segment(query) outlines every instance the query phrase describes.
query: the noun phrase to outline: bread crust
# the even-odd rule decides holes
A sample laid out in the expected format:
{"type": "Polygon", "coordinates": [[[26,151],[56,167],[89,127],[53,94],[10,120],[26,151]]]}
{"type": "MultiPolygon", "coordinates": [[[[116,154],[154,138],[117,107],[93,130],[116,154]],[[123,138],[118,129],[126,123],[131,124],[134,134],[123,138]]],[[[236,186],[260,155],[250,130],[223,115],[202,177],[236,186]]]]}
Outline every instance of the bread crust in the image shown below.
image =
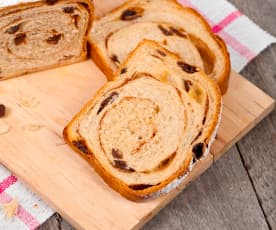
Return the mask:
{"type": "MultiPolygon", "coordinates": [[[[86,4],[90,13],[90,18],[85,36],[84,36],[82,44],[82,51],[79,57],[74,58],[76,59],[70,60],[65,60],[55,64],[43,67],[33,68],[28,70],[15,72],[11,75],[2,77],[2,79],[0,76],[0,80],[5,80],[27,74],[32,73],[39,71],[46,70],[71,64],[80,62],[86,59],[87,55],[87,46],[88,36],[93,24],[94,18],[94,6],[91,0],[59,0],[59,2],[67,3],[78,3],[80,2],[86,4]]],[[[45,1],[40,1],[21,3],[1,8],[0,9],[0,17],[14,12],[20,11],[31,8],[38,7],[45,5],[47,5],[45,1]]]]}
{"type": "MultiPolygon", "coordinates": [[[[92,152],[88,156],[83,154],[73,143],[76,139],[73,130],[71,129],[81,116],[90,108],[95,104],[100,97],[109,87],[109,83],[108,83],[100,89],[97,93],[72,120],[65,128],[63,132],[64,138],[69,145],[85,159],[87,160],[89,164],[93,166],[96,171],[104,180],[108,185],[123,196],[130,200],[135,201],[142,201],[148,198],[154,197],[156,195],[161,195],[160,190],[162,189],[184,175],[189,172],[189,167],[193,157],[193,153],[189,153],[184,163],[180,169],[158,185],[142,190],[133,190],[129,188],[126,184],[111,174],[102,167],[100,163],[95,157],[92,152]]],[[[214,118],[213,122],[208,131],[205,137],[207,139],[206,143],[210,144],[210,141],[215,132],[218,125],[218,121],[221,114],[221,96],[220,91],[215,81],[207,76],[201,71],[203,77],[210,83],[214,89],[217,103],[216,109],[214,113],[214,118]]],[[[179,57],[173,53],[161,47],[156,42],[143,40],[138,46],[129,56],[125,63],[121,67],[118,71],[118,74],[127,65],[129,61],[135,53],[142,46],[146,43],[152,46],[157,47],[161,50],[175,59],[179,61],[179,57]]],[[[125,81],[129,81],[126,78],[125,81]]],[[[209,147],[208,149],[205,151],[209,151],[209,147]]]]}
{"type": "Polygon", "coordinates": [[[103,55],[99,49],[94,43],[90,42],[90,53],[91,57],[96,65],[97,65],[106,76],[109,81],[112,81],[114,79],[114,75],[112,69],[110,68],[108,62],[107,64],[103,56],[103,55]]]}
{"type": "MultiPolygon", "coordinates": [[[[224,94],[227,92],[229,79],[230,77],[231,65],[229,53],[226,46],[225,42],[219,36],[214,34],[210,26],[204,18],[194,9],[187,7],[183,7],[180,3],[175,0],[170,0],[176,4],[176,7],[184,13],[188,11],[193,14],[199,18],[202,24],[210,34],[214,41],[216,41],[224,57],[225,61],[225,65],[223,73],[217,78],[215,79],[217,83],[218,83],[222,94],[224,94]]],[[[93,41],[93,37],[89,36],[88,40],[91,45],[91,49],[92,57],[93,60],[98,66],[107,76],[108,80],[112,80],[116,75],[113,71],[109,65],[105,60],[104,56],[101,51],[93,41]]],[[[119,6],[111,11],[109,12],[112,13],[125,8],[129,3],[129,1],[128,1],[119,6]]]]}

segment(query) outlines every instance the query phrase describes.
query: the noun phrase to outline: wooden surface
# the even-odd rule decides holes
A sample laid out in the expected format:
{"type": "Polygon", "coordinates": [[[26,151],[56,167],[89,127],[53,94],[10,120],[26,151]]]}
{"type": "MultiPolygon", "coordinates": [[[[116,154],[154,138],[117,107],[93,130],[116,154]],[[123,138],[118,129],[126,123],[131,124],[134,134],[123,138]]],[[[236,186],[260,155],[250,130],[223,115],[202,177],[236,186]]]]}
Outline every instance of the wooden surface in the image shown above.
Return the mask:
{"type": "MultiPolygon", "coordinates": [[[[172,203],[165,208],[150,222],[145,226],[144,230],[183,229],[198,230],[197,222],[202,229],[239,229],[243,230],[252,229],[276,229],[276,201],[275,197],[276,191],[276,185],[275,181],[276,173],[276,110],[267,118],[244,138],[221,159],[202,176],[181,193],[172,203]]],[[[256,85],[264,90],[274,98],[276,98],[276,67],[275,63],[276,55],[276,45],[273,45],[264,52],[243,70],[242,74],[256,85]]],[[[276,36],[276,0],[229,0],[258,24],[276,36]]],[[[69,230],[73,229],[65,220],[61,218],[56,214],[41,226],[39,230],[69,230]]]]}
{"type": "Polygon", "coordinates": [[[183,184],[167,195],[158,199],[142,203],[136,203],[128,201],[108,187],[85,161],[75,154],[69,146],[65,145],[62,139],[62,130],[72,117],[99,88],[105,81],[104,77],[90,59],[85,62],[49,71],[37,73],[31,75],[2,82],[0,86],[1,98],[9,108],[9,115],[1,121],[10,126],[10,131],[1,137],[0,154],[0,161],[26,183],[57,211],[75,226],[80,229],[131,229],[140,227],[150,219],[182,190],[188,183],[196,178],[212,165],[223,153],[272,110],[274,104],[272,99],[248,81],[236,73],[232,73],[228,92],[224,97],[224,107],[221,123],[216,140],[211,150],[212,154],[208,155],[196,165],[183,184]]]}

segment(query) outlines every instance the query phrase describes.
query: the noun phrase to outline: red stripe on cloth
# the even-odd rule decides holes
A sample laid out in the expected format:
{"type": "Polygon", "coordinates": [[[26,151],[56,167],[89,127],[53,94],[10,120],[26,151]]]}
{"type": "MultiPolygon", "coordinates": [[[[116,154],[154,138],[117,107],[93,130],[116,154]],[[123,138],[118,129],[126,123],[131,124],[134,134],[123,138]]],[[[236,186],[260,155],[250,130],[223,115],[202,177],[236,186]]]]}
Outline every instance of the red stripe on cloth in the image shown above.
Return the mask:
{"type": "Polygon", "coordinates": [[[228,25],[230,24],[235,20],[241,16],[242,16],[242,13],[240,11],[236,11],[234,12],[233,12],[224,18],[221,22],[214,26],[213,25],[212,31],[215,33],[217,33],[222,30],[228,25]]]}
{"type": "Polygon", "coordinates": [[[238,52],[238,53],[249,61],[250,61],[256,57],[256,54],[254,53],[248,48],[241,43],[236,39],[224,31],[223,30],[219,32],[220,37],[232,48],[238,52]]]}
{"type": "MultiPolygon", "coordinates": [[[[256,54],[252,51],[246,46],[242,44],[242,43],[232,36],[223,30],[223,27],[218,33],[231,48],[238,52],[238,53],[249,61],[251,61],[255,56],[256,58],[256,54]]],[[[191,7],[195,9],[200,12],[200,8],[199,10],[195,5],[192,4],[190,0],[178,0],[178,2],[186,6],[191,7]]],[[[210,20],[207,16],[202,14],[207,21],[211,26],[214,26],[215,23],[210,20]]],[[[219,22],[218,26],[220,24],[219,22]]]]}
{"type": "MultiPolygon", "coordinates": [[[[34,230],[40,225],[38,221],[37,221],[35,217],[34,217],[26,210],[19,204],[17,212],[15,216],[21,220],[30,230],[34,230]]],[[[1,204],[5,204],[11,202],[13,199],[10,195],[4,192],[3,191],[0,195],[0,202],[1,204]]]]}
{"type": "Polygon", "coordinates": [[[27,211],[20,205],[19,204],[18,210],[16,216],[28,226],[30,230],[34,230],[39,226],[39,222],[27,211]]]}
{"type": "Polygon", "coordinates": [[[13,184],[17,182],[17,178],[13,175],[10,175],[10,176],[3,180],[0,184],[0,193],[4,192],[5,190],[13,184]]]}

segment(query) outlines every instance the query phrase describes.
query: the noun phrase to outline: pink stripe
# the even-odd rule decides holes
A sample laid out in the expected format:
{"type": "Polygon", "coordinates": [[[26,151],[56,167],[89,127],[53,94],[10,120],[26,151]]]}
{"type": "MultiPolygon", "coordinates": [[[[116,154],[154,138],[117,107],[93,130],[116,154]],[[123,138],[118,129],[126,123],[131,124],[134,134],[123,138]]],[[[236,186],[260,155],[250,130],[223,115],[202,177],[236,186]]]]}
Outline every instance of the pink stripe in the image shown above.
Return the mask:
{"type": "Polygon", "coordinates": [[[34,230],[39,226],[39,222],[28,212],[20,205],[19,205],[17,214],[15,215],[28,226],[30,230],[34,230]]]}
{"type": "Polygon", "coordinates": [[[13,184],[16,183],[17,179],[14,175],[10,175],[10,176],[3,180],[0,184],[0,193],[4,192],[5,190],[13,184]]]}
{"type": "MultiPolygon", "coordinates": [[[[255,56],[256,58],[256,54],[247,47],[240,42],[235,38],[226,32],[220,29],[219,34],[224,40],[228,45],[249,61],[251,61],[255,56]]],[[[186,6],[191,7],[199,11],[200,11],[196,6],[192,4],[190,0],[178,0],[180,3],[186,6]]],[[[214,23],[205,15],[203,15],[210,25],[214,25],[214,23]]],[[[224,18],[223,22],[225,20],[224,18]]],[[[220,24],[221,23],[217,24],[220,25],[220,24]]]]}
{"type": "Polygon", "coordinates": [[[238,52],[240,52],[238,53],[249,61],[251,61],[255,56],[256,58],[256,54],[254,53],[249,49],[241,43],[236,39],[224,31],[223,30],[219,32],[219,34],[226,43],[232,48],[238,52]]]}
{"type": "MultiPolygon", "coordinates": [[[[16,217],[18,217],[30,230],[34,230],[40,225],[36,218],[34,217],[26,210],[20,205],[18,207],[18,212],[17,210],[16,217]]],[[[11,196],[4,192],[3,191],[0,195],[0,202],[1,204],[5,204],[10,202],[13,200],[11,196]]]]}
{"type": "Polygon", "coordinates": [[[228,25],[230,24],[239,17],[243,15],[242,14],[240,11],[236,11],[234,12],[233,12],[227,16],[218,24],[213,27],[212,30],[215,33],[217,33],[223,29],[228,25]]]}

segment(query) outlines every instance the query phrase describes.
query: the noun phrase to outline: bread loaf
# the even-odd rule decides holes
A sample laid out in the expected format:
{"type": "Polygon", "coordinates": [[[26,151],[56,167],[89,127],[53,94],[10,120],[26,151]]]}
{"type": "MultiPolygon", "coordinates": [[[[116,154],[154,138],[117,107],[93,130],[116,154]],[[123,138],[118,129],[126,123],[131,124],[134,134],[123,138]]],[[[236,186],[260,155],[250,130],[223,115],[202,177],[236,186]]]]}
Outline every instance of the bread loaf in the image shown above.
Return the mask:
{"type": "Polygon", "coordinates": [[[7,0],[5,1],[0,1],[0,80],[4,80],[13,77],[27,73],[59,66],[80,61],[85,59],[87,51],[87,35],[92,23],[93,9],[92,0],[34,0],[7,0]]]}
{"type": "Polygon", "coordinates": [[[221,98],[220,91],[216,83],[199,69],[184,62],[172,53],[151,41],[143,41],[122,66],[114,80],[107,83],[97,94],[73,119],[64,130],[64,137],[71,147],[75,150],[90,163],[106,182],[110,186],[126,198],[137,201],[167,192],[176,186],[181,178],[189,172],[189,166],[199,160],[207,154],[219,122],[221,107],[221,98]]]}
{"type": "Polygon", "coordinates": [[[222,93],[226,92],[230,70],[230,64],[229,57],[226,46],[222,40],[212,33],[211,29],[206,21],[194,10],[190,8],[184,8],[174,0],[130,0],[110,13],[96,21],[89,37],[92,48],[92,56],[94,60],[107,76],[112,80],[118,68],[127,58],[130,52],[144,39],[157,41],[162,46],[177,54],[187,63],[201,68],[210,76],[216,79],[221,89],[222,93]]]}

